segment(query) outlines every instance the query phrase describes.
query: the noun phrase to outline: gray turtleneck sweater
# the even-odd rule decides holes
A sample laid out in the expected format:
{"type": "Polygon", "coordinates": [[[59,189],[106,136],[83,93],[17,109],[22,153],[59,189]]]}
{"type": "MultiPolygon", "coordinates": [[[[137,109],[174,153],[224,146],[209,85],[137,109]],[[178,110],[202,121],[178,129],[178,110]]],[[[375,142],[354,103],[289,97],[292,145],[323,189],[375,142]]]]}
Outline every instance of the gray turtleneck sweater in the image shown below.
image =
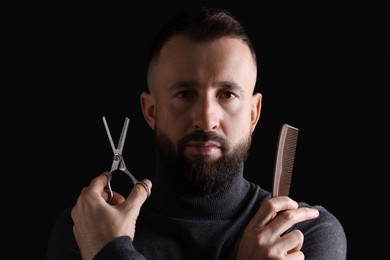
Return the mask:
{"type": "MultiPolygon", "coordinates": [[[[271,194],[257,185],[246,180],[243,176],[243,169],[236,176],[232,183],[224,189],[206,197],[190,196],[184,196],[174,184],[169,175],[160,167],[156,175],[152,178],[153,188],[151,197],[147,199],[142,207],[138,218],[134,240],[126,236],[116,238],[109,243],[96,255],[95,259],[122,259],[181,259],[186,260],[193,259],[222,260],[235,259],[238,246],[244,230],[246,226],[265,200],[270,198],[271,194]]],[[[316,207],[321,214],[317,219],[301,222],[290,229],[298,229],[303,232],[305,239],[302,250],[306,259],[346,260],[347,244],[345,233],[338,219],[322,206],[311,206],[301,201],[300,206],[316,207]]],[[[81,259],[80,253],[72,231],[73,223],[70,214],[70,207],[61,214],[53,227],[48,246],[47,260],[76,259],[81,259]]]]}

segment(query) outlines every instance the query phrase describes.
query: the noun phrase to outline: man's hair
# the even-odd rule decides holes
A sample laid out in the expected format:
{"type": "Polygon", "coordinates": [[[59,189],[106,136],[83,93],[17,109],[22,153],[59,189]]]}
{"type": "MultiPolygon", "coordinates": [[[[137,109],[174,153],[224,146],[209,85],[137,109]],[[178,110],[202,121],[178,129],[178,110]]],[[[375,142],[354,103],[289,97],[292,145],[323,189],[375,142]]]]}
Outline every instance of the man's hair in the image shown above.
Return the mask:
{"type": "Polygon", "coordinates": [[[153,63],[158,56],[162,48],[168,40],[177,35],[187,35],[191,40],[199,42],[205,42],[224,37],[228,37],[240,39],[248,46],[253,56],[254,61],[256,65],[256,54],[251,41],[248,36],[241,23],[227,10],[204,6],[200,7],[198,6],[182,11],[168,21],[158,32],[150,47],[147,60],[148,68],[148,76],[153,63]]]}

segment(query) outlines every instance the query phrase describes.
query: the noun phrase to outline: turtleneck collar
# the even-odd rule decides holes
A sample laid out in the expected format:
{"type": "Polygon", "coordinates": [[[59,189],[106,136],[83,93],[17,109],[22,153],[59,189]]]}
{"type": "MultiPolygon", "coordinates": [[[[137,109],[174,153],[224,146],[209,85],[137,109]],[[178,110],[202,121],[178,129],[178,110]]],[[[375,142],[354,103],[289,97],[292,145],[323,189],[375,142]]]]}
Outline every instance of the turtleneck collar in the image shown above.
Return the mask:
{"type": "Polygon", "coordinates": [[[172,177],[163,166],[160,162],[157,165],[156,174],[151,178],[153,185],[151,196],[146,201],[147,205],[157,212],[161,214],[176,218],[201,219],[229,219],[233,217],[244,205],[243,200],[248,199],[247,195],[250,188],[250,183],[243,178],[243,173],[244,163],[231,182],[225,188],[207,196],[191,195],[183,195],[178,187],[174,183],[172,177]]]}

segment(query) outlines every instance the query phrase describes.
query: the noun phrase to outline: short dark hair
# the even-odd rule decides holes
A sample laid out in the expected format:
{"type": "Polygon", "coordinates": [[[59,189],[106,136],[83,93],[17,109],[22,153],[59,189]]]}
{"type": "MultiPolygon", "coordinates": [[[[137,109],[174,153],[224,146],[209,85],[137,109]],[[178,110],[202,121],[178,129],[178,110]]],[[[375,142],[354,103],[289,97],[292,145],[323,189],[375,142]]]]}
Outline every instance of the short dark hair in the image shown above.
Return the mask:
{"type": "Polygon", "coordinates": [[[198,6],[182,11],[170,19],[158,32],[150,47],[147,59],[147,65],[149,70],[154,60],[159,54],[165,43],[175,35],[185,35],[195,41],[204,42],[214,40],[223,37],[230,37],[242,40],[249,48],[253,56],[256,65],[256,54],[251,41],[242,24],[227,10],[212,7],[198,6]]]}

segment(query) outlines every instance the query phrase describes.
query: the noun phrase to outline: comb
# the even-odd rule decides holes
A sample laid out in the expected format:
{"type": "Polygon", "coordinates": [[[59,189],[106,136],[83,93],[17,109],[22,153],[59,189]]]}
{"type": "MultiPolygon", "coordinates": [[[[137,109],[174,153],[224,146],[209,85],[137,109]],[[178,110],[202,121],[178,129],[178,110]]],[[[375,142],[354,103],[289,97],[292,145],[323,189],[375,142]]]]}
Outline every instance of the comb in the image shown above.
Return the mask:
{"type": "Polygon", "coordinates": [[[288,196],[289,194],[290,187],[295,156],[296,147],[299,129],[287,124],[283,124],[280,130],[277,149],[273,180],[273,188],[272,195],[273,197],[280,196],[288,196]]]}

